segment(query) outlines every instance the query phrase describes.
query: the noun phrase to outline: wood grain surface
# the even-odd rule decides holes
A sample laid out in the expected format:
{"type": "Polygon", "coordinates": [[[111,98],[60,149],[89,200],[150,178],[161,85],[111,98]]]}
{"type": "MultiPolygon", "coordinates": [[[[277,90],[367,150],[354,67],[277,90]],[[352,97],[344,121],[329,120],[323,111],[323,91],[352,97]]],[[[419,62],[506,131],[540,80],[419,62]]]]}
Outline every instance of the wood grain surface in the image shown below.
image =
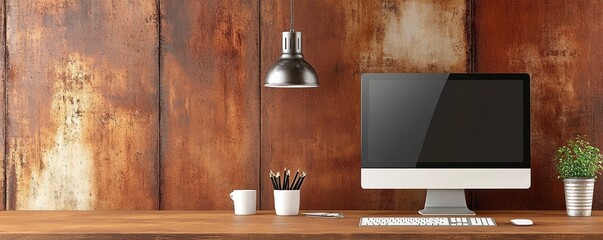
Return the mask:
{"type": "MultiPolygon", "coordinates": [[[[303,52],[306,59],[317,71],[320,87],[311,89],[276,89],[263,87],[261,101],[262,106],[261,157],[262,209],[273,209],[272,190],[268,176],[270,169],[281,170],[285,167],[307,170],[308,174],[301,192],[301,209],[419,209],[424,203],[425,191],[413,190],[362,190],[360,186],[360,75],[366,72],[464,72],[469,70],[469,39],[468,4],[465,0],[443,1],[394,1],[370,0],[366,1],[308,0],[295,2],[295,29],[303,33],[303,52]]],[[[289,30],[289,1],[261,1],[262,75],[278,60],[281,48],[281,32],[289,30]]]]}
{"type": "MultiPolygon", "coordinates": [[[[475,12],[475,30],[476,46],[475,69],[479,72],[527,72],[532,76],[531,91],[531,113],[532,185],[529,190],[507,191],[475,191],[474,205],[475,209],[564,209],[565,205],[562,180],[558,179],[553,160],[557,148],[576,135],[587,135],[586,139],[596,146],[603,147],[603,72],[601,68],[603,64],[603,49],[600,45],[603,40],[603,4],[599,1],[553,1],[539,0],[491,1],[482,0],[476,1],[475,12]]],[[[599,209],[603,208],[603,184],[597,183],[595,190],[595,208],[599,209]]]]}
{"type": "Polygon", "coordinates": [[[235,189],[259,189],[259,61],[258,0],[220,0],[202,1],[190,0],[186,1],[161,1],[162,24],[161,37],[161,183],[161,205],[163,209],[229,209],[233,206],[228,194],[235,189]]]}
{"type": "Polygon", "coordinates": [[[301,215],[285,217],[277,216],[272,211],[259,211],[257,215],[237,216],[230,211],[6,211],[0,213],[0,237],[5,238],[34,239],[80,239],[85,238],[104,239],[159,238],[214,239],[302,239],[471,239],[599,239],[603,237],[603,212],[594,212],[593,217],[567,217],[564,211],[479,211],[478,215],[484,217],[492,217],[498,225],[494,227],[466,227],[456,226],[442,227],[417,226],[391,227],[359,227],[359,218],[367,216],[417,216],[417,212],[399,211],[344,211],[346,218],[342,219],[308,218],[301,215]],[[533,220],[534,226],[522,227],[514,226],[509,221],[514,218],[528,218],[533,220]]]}
{"type": "Polygon", "coordinates": [[[8,97],[7,154],[7,209],[158,209],[157,151],[158,139],[158,32],[155,0],[115,1],[51,1],[8,0],[6,4],[8,66],[7,93],[8,97]]]}

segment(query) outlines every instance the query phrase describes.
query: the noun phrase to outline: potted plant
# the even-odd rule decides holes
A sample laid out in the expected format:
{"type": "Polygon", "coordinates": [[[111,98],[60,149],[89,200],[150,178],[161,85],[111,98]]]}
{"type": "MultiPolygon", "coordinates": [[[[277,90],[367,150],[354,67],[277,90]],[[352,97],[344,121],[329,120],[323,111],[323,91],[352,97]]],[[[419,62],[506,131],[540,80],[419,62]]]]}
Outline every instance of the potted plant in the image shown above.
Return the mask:
{"type": "Polygon", "coordinates": [[[557,164],[556,168],[559,174],[559,178],[562,178],[564,182],[566,206],[568,216],[591,216],[594,185],[596,177],[603,169],[603,156],[598,148],[592,146],[580,136],[577,137],[558,149],[555,157],[557,164]]]}

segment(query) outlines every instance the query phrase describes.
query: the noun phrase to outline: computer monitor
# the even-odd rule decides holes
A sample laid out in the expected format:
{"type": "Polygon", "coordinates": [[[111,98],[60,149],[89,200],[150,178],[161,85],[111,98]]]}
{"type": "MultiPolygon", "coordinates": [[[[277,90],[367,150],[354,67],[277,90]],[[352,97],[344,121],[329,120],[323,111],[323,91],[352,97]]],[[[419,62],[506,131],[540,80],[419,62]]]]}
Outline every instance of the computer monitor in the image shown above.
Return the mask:
{"type": "Polygon", "coordinates": [[[528,74],[417,74],[367,73],[361,76],[362,145],[361,184],[363,189],[427,189],[425,208],[418,212],[424,215],[475,215],[466,206],[464,189],[526,189],[530,187],[530,78],[528,74]]]}

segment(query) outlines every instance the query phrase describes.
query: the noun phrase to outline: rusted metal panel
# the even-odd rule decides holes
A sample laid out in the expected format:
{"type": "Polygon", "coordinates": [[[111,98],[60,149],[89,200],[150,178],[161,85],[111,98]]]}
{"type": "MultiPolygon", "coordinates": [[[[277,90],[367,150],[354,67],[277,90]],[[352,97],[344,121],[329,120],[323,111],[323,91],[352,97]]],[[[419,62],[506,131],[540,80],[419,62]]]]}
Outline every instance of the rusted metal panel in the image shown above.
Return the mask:
{"type": "Polygon", "coordinates": [[[233,189],[259,189],[259,99],[258,0],[243,0],[177,1],[161,1],[162,26],[161,33],[161,168],[161,205],[163,209],[232,209],[232,202],[228,196],[233,189]]]}
{"type": "MultiPolygon", "coordinates": [[[[553,159],[557,148],[576,135],[587,135],[586,139],[597,146],[603,147],[602,121],[603,115],[603,84],[601,84],[603,63],[601,43],[603,39],[603,4],[599,1],[557,1],[535,0],[493,1],[478,0],[475,7],[476,70],[480,72],[527,72],[532,76],[531,93],[531,137],[532,185],[529,190],[497,191],[475,191],[475,205],[476,209],[564,209],[565,205],[562,180],[558,179],[553,159]]],[[[603,187],[598,183],[595,189],[595,208],[603,208],[603,187]]]]}
{"type": "Polygon", "coordinates": [[[60,0],[33,1],[11,0],[7,2],[8,95],[7,160],[7,209],[158,209],[157,161],[158,157],[158,43],[157,6],[155,0],[115,1],[82,1],[60,0]]]}
{"type": "MultiPolygon", "coordinates": [[[[296,1],[295,29],[304,32],[304,55],[317,71],[321,87],[313,89],[280,89],[262,88],[261,176],[262,194],[261,205],[264,210],[273,208],[272,188],[267,175],[270,169],[276,170],[285,167],[306,169],[309,173],[302,190],[301,209],[419,209],[424,202],[424,191],[403,190],[362,190],[360,184],[360,74],[366,72],[460,72],[469,71],[469,3],[463,0],[446,1],[320,0],[296,1]]],[[[262,74],[265,74],[269,67],[276,62],[280,53],[280,33],[288,29],[289,1],[261,1],[262,74]]]]}
{"type": "MultiPolygon", "coordinates": [[[[5,116],[6,105],[5,96],[5,47],[5,41],[4,30],[0,35],[0,94],[1,92],[0,100],[0,114],[2,114],[2,117],[0,117],[0,142],[0,154],[3,154],[0,157],[0,166],[4,166],[5,162],[5,133],[4,129],[6,125],[5,116]]],[[[5,182],[5,175],[6,173],[4,167],[0,167],[0,191],[4,191],[6,187],[5,182]]],[[[0,1],[0,16],[3,20],[0,20],[0,29],[4,29],[5,24],[4,20],[5,12],[4,5],[4,1],[0,1]]],[[[6,194],[0,194],[0,210],[5,210],[5,204],[6,194]]]]}

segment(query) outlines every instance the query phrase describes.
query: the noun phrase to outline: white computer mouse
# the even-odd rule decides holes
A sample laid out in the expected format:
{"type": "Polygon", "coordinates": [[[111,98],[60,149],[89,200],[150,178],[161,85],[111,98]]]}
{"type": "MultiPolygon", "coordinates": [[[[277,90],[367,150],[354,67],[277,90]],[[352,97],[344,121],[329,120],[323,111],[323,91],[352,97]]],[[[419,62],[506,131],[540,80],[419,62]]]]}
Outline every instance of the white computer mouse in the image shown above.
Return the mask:
{"type": "Polygon", "coordinates": [[[511,222],[513,225],[520,226],[528,226],[533,225],[533,221],[529,219],[512,219],[511,222]]]}

